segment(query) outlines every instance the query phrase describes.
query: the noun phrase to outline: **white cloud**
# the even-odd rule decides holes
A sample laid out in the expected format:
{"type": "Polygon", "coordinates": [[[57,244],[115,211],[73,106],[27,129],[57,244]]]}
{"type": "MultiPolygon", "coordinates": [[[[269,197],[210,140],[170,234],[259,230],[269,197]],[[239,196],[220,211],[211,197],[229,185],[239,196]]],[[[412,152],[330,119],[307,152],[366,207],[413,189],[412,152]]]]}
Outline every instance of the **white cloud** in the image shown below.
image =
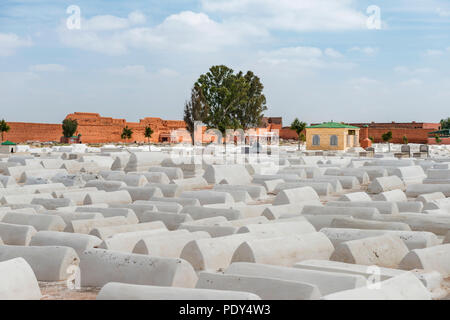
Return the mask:
{"type": "Polygon", "coordinates": [[[367,17],[352,6],[356,1],[348,0],[304,0],[300,1],[292,0],[202,0],[202,7],[208,12],[216,12],[233,15],[233,17],[268,29],[281,30],[298,31],[296,32],[323,30],[332,31],[341,30],[362,29],[366,28],[366,23],[367,17]]]}
{"type": "Polygon", "coordinates": [[[174,77],[179,76],[179,73],[177,71],[167,68],[163,68],[158,71],[158,74],[167,77],[174,77]]]}
{"type": "Polygon", "coordinates": [[[140,77],[147,76],[149,73],[144,65],[130,65],[128,66],[116,68],[111,68],[107,70],[107,72],[114,75],[123,76],[140,77]]]}
{"type": "Polygon", "coordinates": [[[66,67],[58,64],[38,64],[40,65],[34,65],[29,67],[30,71],[35,72],[62,72],[66,71],[66,67]]]}
{"type": "Polygon", "coordinates": [[[435,70],[428,68],[411,68],[404,66],[398,66],[394,68],[394,71],[399,74],[410,75],[410,76],[417,75],[429,74],[433,72],[435,70]]]}
{"type": "Polygon", "coordinates": [[[434,57],[443,55],[445,53],[441,50],[431,49],[429,49],[425,51],[425,55],[427,56],[434,57]]]}
{"type": "Polygon", "coordinates": [[[328,56],[334,58],[340,58],[344,56],[338,51],[331,48],[326,48],[328,49],[325,49],[324,53],[328,56]]]}
{"type": "Polygon", "coordinates": [[[423,84],[423,81],[420,79],[416,78],[412,78],[402,82],[400,82],[401,87],[402,86],[419,86],[423,84]]]}
{"type": "Polygon", "coordinates": [[[369,90],[376,86],[379,86],[381,83],[377,80],[367,77],[361,77],[357,78],[354,78],[347,81],[347,85],[348,84],[350,88],[360,91],[365,90],[369,90]]]}
{"type": "Polygon", "coordinates": [[[320,48],[312,47],[302,47],[293,47],[281,48],[276,50],[270,51],[260,52],[260,56],[259,63],[267,63],[272,65],[287,64],[294,64],[298,66],[307,67],[322,67],[324,64],[321,59],[323,56],[322,50],[320,48]]]}
{"type": "Polygon", "coordinates": [[[112,75],[139,78],[147,78],[152,76],[159,77],[159,76],[166,77],[174,77],[180,75],[176,71],[168,68],[162,68],[155,72],[150,72],[145,66],[141,65],[128,65],[128,66],[112,68],[107,69],[106,72],[112,75]]]}
{"type": "Polygon", "coordinates": [[[146,18],[144,14],[138,11],[133,11],[135,12],[131,12],[128,16],[128,20],[131,25],[140,25],[145,23],[146,22],[146,18]]]}
{"type": "Polygon", "coordinates": [[[354,46],[356,47],[352,47],[349,51],[354,52],[359,52],[364,54],[368,56],[373,56],[377,54],[379,50],[380,49],[372,47],[366,46],[367,47],[362,47],[354,46]]]}
{"type": "Polygon", "coordinates": [[[15,53],[15,51],[19,48],[32,46],[33,42],[29,39],[21,39],[18,35],[11,33],[0,33],[0,56],[9,56],[15,53]]]}
{"type": "Polygon", "coordinates": [[[355,64],[342,60],[336,61],[336,57],[345,58],[339,52],[331,48],[323,50],[319,48],[315,47],[297,46],[299,47],[287,47],[269,51],[260,51],[259,54],[258,63],[264,65],[273,66],[271,67],[281,66],[288,69],[291,68],[297,72],[303,71],[309,73],[313,71],[313,69],[346,69],[353,68],[355,64]]]}
{"type": "MultiPolygon", "coordinates": [[[[247,24],[234,22],[220,23],[213,20],[206,14],[188,11],[168,16],[161,24],[154,27],[132,27],[125,23],[125,19],[109,16],[94,17],[89,20],[88,28],[79,30],[69,30],[61,26],[59,31],[61,41],[67,46],[114,55],[121,55],[127,53],[132,48],[141,48],[149,50],[181,50],[195,52],[216,52],[226,46],[237,46],[245,42],[249,37],[260,38],[267,35],[264,31],[247,24]],[[92,21],[97,22],[92,25],[92,21]]],[[[136,15],[133,19],[140,20],[136,15]]]]}
{"type": "Polygon", "coordinates": [[[83,29],[90,31],[108,31],[126,29],[134,25],[145,24],[146,18],[140,11],[136,11],[130,13],[127,18],[122,18],[110,15],[103,15],[95,16],[90,19],[83,21],[81,25],[83,29]]]}
{"type": "Polygon", "coordinates": [[[450,10],[446,10],[439,8],[438,9],[437,7],[436,12],[440,17],[450,17],[450,10]]]}

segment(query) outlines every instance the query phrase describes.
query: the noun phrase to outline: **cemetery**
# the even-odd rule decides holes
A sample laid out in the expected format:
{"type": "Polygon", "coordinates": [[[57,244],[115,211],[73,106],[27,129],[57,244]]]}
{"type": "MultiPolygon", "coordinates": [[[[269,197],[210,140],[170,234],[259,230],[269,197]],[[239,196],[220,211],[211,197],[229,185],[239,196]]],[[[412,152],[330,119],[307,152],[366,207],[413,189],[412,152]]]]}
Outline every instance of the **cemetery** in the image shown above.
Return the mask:
{"type": "Polygon", "coordinates": [[[450,147],[446,145],[398,145],[374,144],[369,155],[361,147],[351,147],[344,150],[308,150],[287,144],[268,145],[269,152],[245,152],[237,145],[194,146],[190,145],[104,145],[97,147],[80,144],[65,146],[36,147],[18,143],[14,153],[0,154],[0,299],[54,300],[65,299],[125,299],[142,300],[179,299],[271,300],[402,299],[437,300],[450,299],[450,147]]]}

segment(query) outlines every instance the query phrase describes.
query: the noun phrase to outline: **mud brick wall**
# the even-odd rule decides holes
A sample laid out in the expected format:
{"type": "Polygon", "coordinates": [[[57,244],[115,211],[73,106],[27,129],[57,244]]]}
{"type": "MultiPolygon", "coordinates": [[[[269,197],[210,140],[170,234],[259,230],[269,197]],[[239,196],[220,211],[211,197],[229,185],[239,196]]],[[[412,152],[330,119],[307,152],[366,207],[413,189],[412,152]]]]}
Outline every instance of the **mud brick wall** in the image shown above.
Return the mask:
{"type": "Polygon", "coordinates": [[[18,143],[24,143],[28,141],[53,142],[59,142],[62,135],[62,128],[61,124],[51,124],[33,123],[11,122],[7,122],[10,127],[10,131],[4,133],[4,139],[12,141],[18,143]]]}

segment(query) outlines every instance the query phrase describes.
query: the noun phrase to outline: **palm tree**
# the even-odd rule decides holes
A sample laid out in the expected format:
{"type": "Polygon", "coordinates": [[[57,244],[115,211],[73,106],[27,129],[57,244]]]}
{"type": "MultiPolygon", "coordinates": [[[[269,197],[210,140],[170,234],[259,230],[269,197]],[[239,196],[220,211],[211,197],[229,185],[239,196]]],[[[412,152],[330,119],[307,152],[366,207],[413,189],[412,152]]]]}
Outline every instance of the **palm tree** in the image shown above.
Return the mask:
{"type": "Polygon", "coordinates": [[[123,130],[121,136],[122,139],[126,139],[127,140],[131,138],[133,134],[133,133],[132,129],[128,128],[128,126],[126,126],[123,130]]]}
{"type": "Polygon", "coordinates": [[[305,137],[302,133],[305,129],[307,125],[305,122],[301,122],[298,118],[295,118],[290,127],[290,129],[295,130],[298,136],[298,150],[300,150],[300,144],[305,141],[305,137]]]}
{"type": "Polygon", "coordinates": [[[392,140],[392,131],[389,131],[387,132],[382,135],[382,139],[383,141],[388,143],[388,152],[391,152],[390,142],[388,141],[392,140]]]}
{"type": "Polygon", "coordinates": [[[145,127],[145,131],[144,135],[148,140],[148,144],[150,144],[150,139],[152,135],[155,132],[150,128],[152,127],[147,126],[145,127]]]}
{"type": "Polygon", "coordinates": [[[0,122],[1,139],[2,143],[4,139],[4,132],[8,132],[10,130],[10,126],[8,125],[4,119],[3,118],[0,122]]]}

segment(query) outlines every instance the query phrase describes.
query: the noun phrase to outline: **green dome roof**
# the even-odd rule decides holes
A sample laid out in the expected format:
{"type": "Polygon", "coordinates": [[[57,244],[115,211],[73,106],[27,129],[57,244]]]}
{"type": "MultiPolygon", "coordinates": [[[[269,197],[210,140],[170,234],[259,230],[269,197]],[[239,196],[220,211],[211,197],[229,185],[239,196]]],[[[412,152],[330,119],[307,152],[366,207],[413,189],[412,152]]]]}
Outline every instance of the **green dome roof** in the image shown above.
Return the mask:
{"type": "Polygon", "coordinates": [[[16,143],[12,142],[8,140],[0,144],[3,145],[16,145],[16,143]]]}

